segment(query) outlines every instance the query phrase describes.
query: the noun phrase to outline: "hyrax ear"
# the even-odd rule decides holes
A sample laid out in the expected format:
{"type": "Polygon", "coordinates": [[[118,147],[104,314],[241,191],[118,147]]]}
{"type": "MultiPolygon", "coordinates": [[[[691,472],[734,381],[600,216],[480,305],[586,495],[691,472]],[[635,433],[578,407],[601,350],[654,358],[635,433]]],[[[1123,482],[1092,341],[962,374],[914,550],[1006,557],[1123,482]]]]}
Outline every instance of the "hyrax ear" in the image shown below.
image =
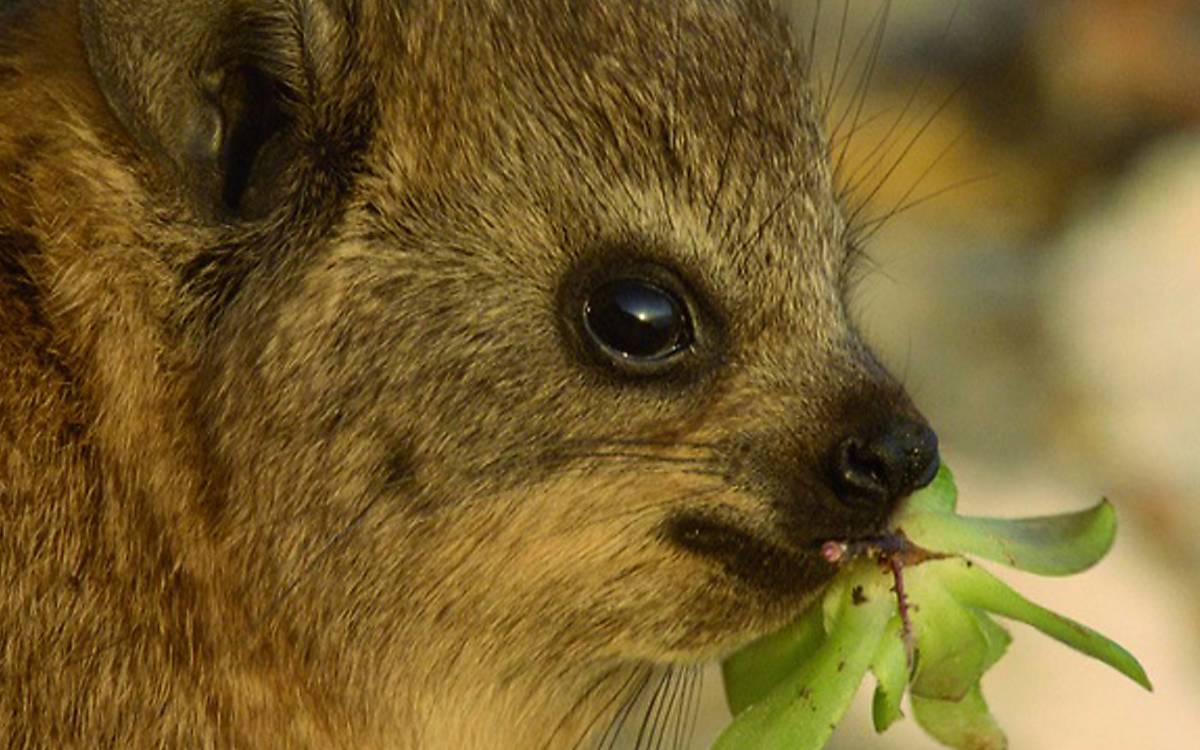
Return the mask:
{"type": "Polygon", "coordinates": [[[330,25],[313,0],[80,0],[81,29],[90,65],[111,108],[148,157],[159,164],[198,204],[200,212],[227,219],[254,218],[268,213],[286,195],[288,169],[298,147],[297,130],[305,109],[316,94],[313,72],[325,68],[313,53],[333,54],[330,25]]]}

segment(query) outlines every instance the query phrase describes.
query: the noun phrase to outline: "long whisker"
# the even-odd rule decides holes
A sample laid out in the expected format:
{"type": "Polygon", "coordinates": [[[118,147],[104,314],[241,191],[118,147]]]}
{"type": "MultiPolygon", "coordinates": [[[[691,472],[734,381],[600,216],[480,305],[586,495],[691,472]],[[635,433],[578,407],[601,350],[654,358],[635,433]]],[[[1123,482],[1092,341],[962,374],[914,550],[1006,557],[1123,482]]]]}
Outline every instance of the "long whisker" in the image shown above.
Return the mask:
{"type": "Polygon", "coordinates": [[[637,689],[630,694],[616,715],[603,736],[599,745],[600,750],[613,750],[616,742],[619,738],[632,710],[653,678],[653,669],[647,669],[637,689]]]}
{"type": "Polygon", "coordinates": [[[686,679],[679,706],[676,712],[672,747],[676,750],[682,750],[687,747],[689,740],[689,727],[695,722],[695,702],[694,697],[697,685],[702,674],[701,667],[693,665],[686,668],[686,679]]]}
{"type": "MultiPolygon", "coordinates": [[[[808,66],[809,74],[815,85],[815,91],[822,92],[824,88],[818,64],[817,37],[820,25],[823,4],[822,0],[816,0],[812,21],[809,32],[808,44],[805,51],[808,59],[808,66]]],[[[826,95],[820,93],[819,98],[824,100],[826,95]]]]}
{"type": "MultiPolygon", "coordinates": [[[[886,106],[860,120],[856,127],[850,130],[843,136],[843,140],[851,140],[884,117],[895,113],[895,106],[886,106]]],[[[846,194],[846,190],[840,190],[837,197],[841,198],[846,194]]],[[[903,116],[903,110],[900,115],[903,116]]]]}
{"type": "MultiPolygon", "coordinates": [[[[614,705],[624,696],[626,692],[638,677],[642,670],[634,668],[609,699],[598,709],[592,718],[585,726],[572,747],[578,749],[588,740],[593,730],[614,705]]],[[[589,701],[604,684],[617,672],[619,668],[614,668],[603,673],[583,695],[572,706],[559,723],[558,727],[548,740],[542,750],[548,750],[553,744],[555,737],[579,709],[589,701]]]]}
{"type": "MultiPolygon", "coordinates": [[[[720,480],[723,484],[727,476],[724,471],[713,469],[692,469],[669,466],[658,466],[652,465],[636,465],[636,471],[643,476],[656,475],[677,475],[692,476],[720,480]]],[[[560,478],[567,477],[591,477],[605,470],[622,471],[629,469],[629,465],[613,464],[609,465],[599,464],[587,465],[558,470],[557,474],[560,478]]]]}
{"type": "MultiPolygon", "coordinates": [[[[547,740],[542,746],[542,750],[547,750],[552,747],[556,738],[576,713],[591,699],[619,669],[614,667],[600,674],[580,695],[563,715],[553,732],[549,734],[547,740]]],[[[601,714],[597,714],[584,728],[579,740],[575,744],[576,748],[587,735],[594,724],[598,721],[601,714]]],[[[615,698],[609,701],[601,710],[602,712],[615,698]]],[[[626,681],[631,680],[632,674],[626,681]]]]}
{"type": "Polygon", "coordinates": [[[730,122],[726,130],[722,155],[718,167],[718,182],[711,196],[705,226],[705,232],[710,233],[712,229],[712,223],[720,197],[724,191],[732,148],[736,135],[741,123],[741,106],[744,90],[747,66],[743,65],[739,71],[735,97],[730,122]]]}
{"type": "MultiPolygon", "coordinates": [[[[665,504],[684,504],[701,502],[725,494],[729,490],[723,484],[679,494],[665,498],[655,498],[637,506],[623,508],[619,511],[605,514],[593,514],[573,527],[573,531],[583,531],[593,527],[624,522],[619,528],[621,533],[636,533],[638,528],[646,526],[647,522],[646,512],[661,508],[665,504]]],[[[560,532],[550,530],[546,536],[558,536],[560,532]]],[[[624,572],[616,575],[610,582],[616,582],[624,572]]]]}
{"type": "MultiPolygon", "coordinates": [[[[853,115],[850,126],[852,131],[857,129],[881,53],[892,6],[890,0],[884,0],[866,65],[853,94],[851,102],[834,129],[832,138],[835,142],[848,114],[852,111],[853,115]]],[[[839,175],[850,144],[846,142],[840,150],[834,166],[834,173],[839,175]]]]}
{"type": "MultiPolygon", "coordinates": [[[[871,191],[862,199],[846,221],[852,227],[863,211],[888,182],[895,171],[906,159],[908,155],[916,144],[924,135],[936,120],[962,91],[968,81],[964,80],[942,100],[936,108],[925,120],[920,127],[908,141],[903,149],[871,191]]],[[[935,162],[939,161],[944,156],[945,150],[935,162]]]]}
{"type": "Polygon", "coordinates": [[[849,0],[844,0],[839,32],[836,45],[829,88],[826,92],[822,106],[823,112],[828,113],[833,104],[834,97],[840,92],[840,84],[836,83],[840,69],[841,59],[847,28],[849,13],[849,0]]]}
{"type": "Polygon", "coordinates": [[[651,717],[660,706],[660,702],[664,694],[664,690],[670,681],[674,671],[667,667],[658,683],[643,715],[635,743],[635,750],[643,750],[644,746],[643,741],[651,738],[647,733],[647,729],[653,731],[651,717]]]}
{"type": "MultiPolygon", "coordinates": [[[[857,193],[861,185],[873,179],[878,169],[882,165],[894,142],[897,132],[929,78],[929,71],[924,71],[911,91],[901,112],[893,122],[888,131],[859,162],[864,167],[859,169],[859,174],[845,180],[843,188],[839,193],[840,199],[857,193]]],[[[948,37],[961,7],[961,0],[956,5],[947,19],[940,36],[942,43],[948,37]]],[[[886,175],[876,186],[880,186],[888,180],[886,175]]]]}
{"type": "MultiPolygon", "coordinates": [[[[873,39],[884,24],[883,17],[886,5],[881,2],[863,35],[859,40],[840,78],[831,79],[831,85],[836,87],[831,89],[826,99],[830,104],[825,114],[829,120],[833,121],[833,108],[841,97],[841,92],[854,71],[860,55],[866,46],[868,41],[873,39]]],[[[838,117],[836,123],[831,131],[831,140],[836,141],[845,120],[853,109],[854,105],[854,98],[838,117]]],[[[849,0],[844,0],[843,20],[848,12],[849,0]]],[[[840,36],[844,38],[844,30],[840,36]]],[[[858,90],[858,83],[854,88],[858,90]]]]}
{"type": "Polygon", "coordinates": [[[868,241],[878,233],[886,223],[896,216],[923,204],[936,199],[947,193],[978,183],[987,181],[994,178],[996,174],[988,174],[959,180],[910,201],[894,207],[878,217],[865,222],[858,229],[863,242],[868,241]]]}
{"type": "Polygon", "coordinates": [[[861,166],[856,173],[846,178],[838,193],[839,199],[844,199],[857,193],[861,185],[871,179],[886,158],[897,134],[912,108],[925,84],[929,73],[924,73],[910,93],[901,110],[888,129],[872,148],[858,161],[861,166]]]}
{"type": "Polygon", "coordinates": [[[665,464],[688,465],[709,465],[714,462],[710,459],[666,456],[644,453],[638,453],[630,451],[600,451],[573,453],[553,453],[548,456],[559,459],[618,459],[637,460],[665,464]]]}
{"type": "Polygon", "coordinates": [[[705,672],[703,666],[698,666],[694,668],[695,670],[695,676],[693,694],[691,705],[689,711],[688,727],[683,747],[688,748],[693,746],[696,729],[703,696],[703,690],[705,679],[705,672]]]}
{"type": "MultiPolygon", "coordinates": [[[[851,110],[855,112],[851,124],[851,137],[846,139],[845,144],[860,130],[861,111],[866,98],[867,89],[882,46],[883,36],[890,10],[890,0],[886,1],[878,12],[872,26],[875,30],[873,34],[869,31],[857,45],[845,75],[828,96],[829,101],[839,95],[842,86],[859,54],[866,39],[874,37],[866,69],[856,87],[855,96],[857,106],[853,103],[844,111],[831,136],[831,142],[837,142],[839,132],[851,110]]],[[[804,177],[799,177],[789,185],[752,232],[739,244],[734,254],[738,254],[761,240],[765,232],[778,217],[783,208],[790,202],[804,185],[804,177]]],[[[841,50],[848,14],[848,2],[843,6],[842,27],[835,59],[835,69],[840,62],[841,50]]],[[[846,146],[842,146],[834,170],[835,174],[840,171],[842,161],[846,153],[846,146]]],[[[871,115],[868,119],[873,119],[878,115],[871,115]]]]}
{"type": "Polygon", "coordinates": [[[765,146],[760,143],[758,154],[752,170],[750,183],[745,190],[740,204],[730,221],[727,222],[718,245],[722,255],[728,251],[733,237],[734,228],[740,229],[745,222],[747,212],[752,204],[754,196],[757,192],[758,184],[767,160],[765,154],[765,146]]]}
{"type": "Polygon", "coordinates": [[[665,447],[700,448],[715,448],[719,446],[718,442],[691,441],[668,439],[646,439],[623,437],[599,437],[595,438],[568,439],[563,441],[562,445],[623,445],[665,447]]]}
{"type": "Polygon", "coordinates": [[[644,715],[635,746],[636,750],[657,750],[658,746],[657,740],[661,738],[660,728],[662,719],[669,704],[669,697],[673,691],[676,680],[676,673],[674,669],[667,668],[662,681],[644,715]]]}
{"type": "Polygon", "coordinates": [[[655,722],[655,732],[657,739],[654,745],[654,750],[662,750],[663,744],[670,734],[672,724],[677,722],[678,709],[678,702],[686,686],[687,670],[683,667],[673,667],[672,672],[673,685],[669,692],[669,696],[665,700],[661,711],[655,722]]]}

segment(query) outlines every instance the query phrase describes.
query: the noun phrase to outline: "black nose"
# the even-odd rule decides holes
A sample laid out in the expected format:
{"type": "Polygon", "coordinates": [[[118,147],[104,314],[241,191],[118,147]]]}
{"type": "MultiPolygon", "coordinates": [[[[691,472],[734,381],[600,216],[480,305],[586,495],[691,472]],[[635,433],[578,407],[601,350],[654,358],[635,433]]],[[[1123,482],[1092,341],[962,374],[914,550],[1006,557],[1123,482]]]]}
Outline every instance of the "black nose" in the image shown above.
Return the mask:
{"type": "Polygon", "coordinates": [[[835,492],[842,501],[853,505],[884,506],[930,483],[936,474],[939,466],[937,435],[927,425],[908,418],[901,418],[852,435],[840,442],[834,450],[831,463],[831,479],[835,492]]]}

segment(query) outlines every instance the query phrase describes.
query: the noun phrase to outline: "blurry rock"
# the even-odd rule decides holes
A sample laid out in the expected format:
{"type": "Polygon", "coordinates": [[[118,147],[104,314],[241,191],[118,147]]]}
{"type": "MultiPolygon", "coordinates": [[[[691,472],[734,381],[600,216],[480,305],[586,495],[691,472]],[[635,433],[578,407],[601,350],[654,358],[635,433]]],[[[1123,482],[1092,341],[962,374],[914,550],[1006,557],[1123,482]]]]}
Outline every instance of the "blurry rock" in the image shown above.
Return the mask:
{"type": "Polygon", "coordinates": [[[1200,90],[1194,83],[1200,75],[1200,5],[1191,0],[1101,0],[1086,3],[1058,0],[1042,15],[1033,40],[1045,98],[1061,125],[1068,127],[1075,139],[1112,143],[1137,131],[1200,122],[1200,90]]]}

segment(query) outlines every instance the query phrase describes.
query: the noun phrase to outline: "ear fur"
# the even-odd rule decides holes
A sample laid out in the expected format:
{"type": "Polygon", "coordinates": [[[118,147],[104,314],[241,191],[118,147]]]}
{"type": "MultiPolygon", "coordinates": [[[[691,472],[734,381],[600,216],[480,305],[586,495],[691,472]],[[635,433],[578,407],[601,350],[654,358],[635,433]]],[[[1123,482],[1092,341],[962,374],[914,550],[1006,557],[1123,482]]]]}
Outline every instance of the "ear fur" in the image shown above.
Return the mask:
{"type": "Polygon", "coordinates": [[[296,125],[314,95],[312,71],[330,67],[312,59],[313,54],[334,54],[328,27],[317,22],[326,17],[316,6],[321,0],[253,0],[80,0],[81,31],[92,70],[112,110],[142,149],[158,165],[167,170],[203,213],[228,220],[251,219],[267,214],[282,199],[286,181],[281,176],[297,148],[296,125]]]}

